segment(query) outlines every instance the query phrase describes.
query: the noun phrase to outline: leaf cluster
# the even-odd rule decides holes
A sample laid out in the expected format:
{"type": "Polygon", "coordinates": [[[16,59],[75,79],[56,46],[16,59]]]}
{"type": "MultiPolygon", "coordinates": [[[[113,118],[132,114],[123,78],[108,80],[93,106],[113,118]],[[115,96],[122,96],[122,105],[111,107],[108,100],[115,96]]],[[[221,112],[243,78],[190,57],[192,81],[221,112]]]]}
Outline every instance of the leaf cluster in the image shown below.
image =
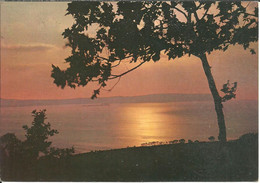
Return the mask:
{"type": "Polygon", "coordinates": [[[50,158],[65,159],[69,157],[74,153],[75,153],[75,149],[73,147],[71,148],[66,148],[64,149],[51,147],[50,149],[44,158],[50,158]]]}
{"type": "Polygon", "coordinates": [[[68,4],[67,15],[72,15],[76,22],[62,33],[63,37],[68,40],[67,46],[71,48],[71,56],[64,60],[70,65],[67,69],[62,70],[57,66],[53,65],[52,76],[56,85],[62,88],[66,86],[74,88],[78,86],[84,86],[91,82],[98,82],[99,88],[94,91],[92,98],[94,98],[100,93],[100,89],[106,86],[107,81],[120,77],[128,73],[128,71],[120,74],[112,74],[113,68],[118,66],[124,61],[137,63],[141,63],[129,71],[135,70],[145,62],[153,61],[155,62],[160,60],[162,54],[167,55],[169,60],[186,55],[193,55],[198,57],[203,54],[209,54],[215,50],[219,50],[226,51],[230,45],[240,44],[246,49],[250,49],[251,53],[256,53],[253,49],[249,48],[251,42],[257,41],[258,37],[258,18],[257,9],[251,13],[248,11],[248,7],[244,6],[238,1],[230,2],[208,2],[204,1],[200,2],[191,1],[180,2],[172,1],[168,2],[160,1],[138,2],[128,2],[120,1],[116,3],[106,2],[72,2],[68,4]],[[95,35],[91,35],[91,32],[96,29],[95,35]]]}
{"type": "Polygon", "coordinates": [[[45,123],[46,117],[46,109],[38,111],[35,110],[31,112],[34,119],[31,126],[24,125],[23,128],[26,132],[25,137],[27,138],[23,141],[19,140],[14,133],[8,133],[0,137],[0,149],[6,151],[8,158],[15,159],[19,158],[23,161],[28,161],[32,162],[36,160],[40,157],[40,154],[50,157],[51,156],[55,158],[61,158],[69,156],[74,153],[74,148],[70,148],[62,149],[51,147],[51,141],[48,141],[49,137],[53,136],[59,132],[53,128],[52,130],[50,123],[45,123]]]}
{"type": "Polygon", "coordinates": [[[2,147],[2,149],[7,151],[9,157],[13,157],[17,154],[21,153],[21,149],[22,141],[19,140],[14,133],[6,133],[6,134],[0,137],[0,150],[2,147]]]}
{"type": "Polygon", "coordinates": [[[236,97],[236,94],[235,93],[237,89],[237,82],[232,83],[232,87],[230,83],[229,84],[229,79],[226,84],[224,84],[222,89],[221,90],[225,95],[221,98],[222,102],[227,102],[225,101],[231,100],[231,99],[236,97]]]}
{"type": "Polygon", "coordinates": [[[32,115],[34,118],[31,128],[26,125],[23,126],[23,127],[26,132],[26,139],[24,142],[25,146],[29,149],[28,150],[35,152],[35,154],[38,158],[39,152],[41,152],[45,154],[48,152],[48,148],[51,146],[51,142],[47,140],[49,139],[48,138],[56,134],[58,134],[58,131],[54,129],[51,129],[51,126],[49,122],[47,123],[45,123],[45,119],[47,119],[45,114],[46,110],[42,110],[38,111],[34,110],[33,112],[32,110],[32,115]]]}

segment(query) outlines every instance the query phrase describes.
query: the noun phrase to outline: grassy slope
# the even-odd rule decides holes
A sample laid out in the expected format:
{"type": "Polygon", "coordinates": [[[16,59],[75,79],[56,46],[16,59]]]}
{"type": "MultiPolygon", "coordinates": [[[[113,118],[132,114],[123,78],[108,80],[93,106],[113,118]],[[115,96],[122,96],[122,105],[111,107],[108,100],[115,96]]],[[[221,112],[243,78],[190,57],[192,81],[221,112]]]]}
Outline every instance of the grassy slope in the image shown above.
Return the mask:
{"type": "Polygon", "coordinates": [[[140,147],[114,150],[94,152],[76,155],[67,160],[62,161],[60,160],[43,161],[39,164],[34,176],[30,176],[30,179],[37,180],[82,181],[254,181],[258,179],[258,136],[253,138],[241,140],[231,141],[224,146],[217,142],[206,143],[206,142],[186,144],[181,144],[167,145],[148,147],[140,147]]]}

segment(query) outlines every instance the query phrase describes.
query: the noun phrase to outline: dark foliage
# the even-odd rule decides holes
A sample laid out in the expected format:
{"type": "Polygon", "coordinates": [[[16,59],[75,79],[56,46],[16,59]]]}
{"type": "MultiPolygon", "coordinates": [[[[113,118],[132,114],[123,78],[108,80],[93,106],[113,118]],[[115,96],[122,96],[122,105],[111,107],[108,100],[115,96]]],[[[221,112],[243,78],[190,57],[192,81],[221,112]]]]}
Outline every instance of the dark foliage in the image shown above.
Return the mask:
{"type": "MultiPolygon", "coordinates": [[[[229,141],[224,144],[220,142],[204,142],[179,144],[173,144],[145,147],[136,147],[104,151],[91,152],[72,156],[69,160],[63,159],[40,159],[37,170],[30,175],[34,178],[30,180],[39,181],[87,181],[91,182],[96,181],[108,181],[112,182],[117,181],[138,182],[147,181],[151,182],[160,181],[233,181],[256,181],[258,177],[258,134],[250,134],[234,141],[229,141]]],[[[29,180],[29,178],[27,177],[19,180],[29,180]]],[[[11,180],[18,180],[13,177],[11,180]]]]}
{"type": "Polygon", "coordinates": [[[215,137],[214,136],[211,136],[207,139],[210,139],[208,140],[212,142],[215,141],[215,137]]]}
{"type": "Polygon", "coordinates": [[[215,83],[207,57],[212,52],[216,50],[226,51],[232,45],[240,44],[245,49],[249,49],[252,54],[256,52],[250,47],[250,43],[258,41],[258,15],[257,6],[253,12],[248,11],[248,6],[243,6],[241,2],[237,1],[224,2],[188,1],[180,2],[172,1],[168,2],[158,1],[152,1],[130,2],[120,1],[116,3],[106,2],[89,2],[73,2],[68,4],[67,15],[72,15],[75,20],[74,24],[63,32],[63,37],[68,40],[67,46],[71,48],[71,56],[65,59],[69,66],[66,70],[61,70],[58,66],[54,66],[51,75],[54,79],[54,83],[62,88],[66,86],[73,88],[80,86],[85,86],[90,82],[97,82],[99,86],[93,93],[92,99],[96,98],[102,88],[106,87],[107,81],[120,78],[130,72],[138,68],[145,63],[151,61],[156,62],[160,60],[162,54],[167,55],[169,60],[173,60],[181,57],[185,55],[191,56],[192,55],[200,59],[213,97],[218,120],[219,132],[218,140],[226,143],[226,129],[222,103],[235,97],[236,82],[233,89],[223,88],[224,97],[220,96],[215,83]],[[136,66],[122,73],[114,73],[114,68],[124,62],[135,63],[136,66]],[[93,28],[97,30],[94,36],[90,33],[93,28]]]}
{"type": "Polygon", "coordinates": [[[185,139],[181,139],[180,138],[179,143],[185,143],[185,139]]]}
{"type": "Polygon", "coordinates": [[[250,43],[258,40],[258,32],[257,9],[253,12],[249,12],[247,8],[237,1],[221,2],[178,2],[173,1],[169,2],[119,2],[115,3],[105,2],[93,2],[73,2],[68,4],[67,15],[72,15],[76,22],[62,33],[63,37],[68,40],[67,44],[72,50],[72,55],[65,60],[70,65],[66,70],[62,70],[57,66],[53,66],[52,76],[56,85],[63,88],[67,85],[73,88],[86,85],[90,82],[98,82],[100,86],[93,94],[93,99],[99,94],[102,87],[105,87],[108,80],[116,79],[137,68],[146,62],[153,61],[155,62],[160,60],[162,54],[167,55],[169,60],[186,55],[192,55],[199,57],[207,53],[208,54],[215,50],[219,50],[226,51],[230,45],[241,44],[245,49],[249,49],[252,53],[256,52],[250,47],[250,43]],[[125,73],[116,74],[112,73],[114,67],[119,65],[124,61],[129,62],[140,63],[125,73]],[[97,30],[94,36],[90,32],[94,26],[97,30]]]}
{"type": "Polygon", "coordinates": [[[189,143],[193,143],[193,141],[189,139],[188,142],[189,143]]]}
{"type": "Polygon", "coordinates": [[[51,128],[50,123],[45,123],[46,115],[44,110],[38,112],[35,110],[31,112],[34,119],[30,128],[26,125],[22,126],[26,132],[26,139],[23,141],[19,140],[13,133],[8,133],[0,137],[0,154],[1,176],[2,180],[37,180],[37,174],[36,174],[40,159],[53,159],[51,160],[60,159],[68,159],[74,152],[74,148],[62,149],[51,147],[51,143],[48,138],[58,133],[58,131],[51,128]]]}
{"type": "Polygon", "coordinates": [[[30,153],[30,157],[37,158],[39,157],[39,153],[47,154],[51,145],[51,141],[47,141],[49,137],[54,136],[52,135],[58,134],[58,130],[51,129],[51,127],[50,123],[46,123],[44,122],[46,118],[46,113],[45,115],[46,110],[44,110],[37,112],[36,110],[32,111],[32,115],[34,118],[31,128],[26,125],[22,126],[26,132],[26,139],[23,143],[26,150],[30,153]]]}
{"type": "Polygon", "coordinates": [[[231,100],[231,99],[236,97],[236,94],[235,93],[237,89],[237,82],[232,83],[233,86],[231,88],[231,84],[229,83],[229,79],[226,84],[224,84],[222,89],[220,90],[225,94],[222,98],[222,102],[227,102],[225,101],[231,100]]]}

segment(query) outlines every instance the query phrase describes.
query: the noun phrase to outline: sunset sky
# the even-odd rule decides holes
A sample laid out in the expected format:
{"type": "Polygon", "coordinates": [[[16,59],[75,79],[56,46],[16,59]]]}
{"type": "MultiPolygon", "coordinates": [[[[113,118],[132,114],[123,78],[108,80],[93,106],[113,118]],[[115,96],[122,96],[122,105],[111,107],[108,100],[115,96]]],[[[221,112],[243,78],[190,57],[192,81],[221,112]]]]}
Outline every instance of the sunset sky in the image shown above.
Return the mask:
{"type": "MultiPolygon", "coordinates": [[[[68,88],[62,89],[53,84],[53,78],[50,77],[51,73],[51,64],[60,66],[64,65],[64,59],[70,55],[70,49],[64,47],[66,41],[61,35],[64,30],[72,25],[74,19],[70,16],[65,16],[67,7],[67,3],[1,3],[1,98],[12,99],[46,99],[89,98],[92,94],[93,90],[98,87],[94,84],[74,89],[68,88]]],[[[166,57],[162,57],[160,61],[156,63],[151,62],[144,65],[137,70],[124,76],[111,92],[101,91],[100,97],[119,96],[131,96],[162,93],[210,93],[207,81],[200,60],[194,57],[186,56],[180,59],[172,60],[168,61],[166,57]]],[[[235,46],[224,52],[215,52],[208,56],[212,70],[218,89],[229,79],[231,82],[238,81],[237,99],[257,99],[258,93],[258,53],[252,56],[249,51],[245,51],[241,46],[235,46]]],[[[123,71],[129,69],[135,65],[129,64],[122,64],[120,70],[123,71]]],[[[110,81],[109,89],[117,81],[110,81]]],[[[257,45],[256,43],[251,46],[258,51],[257,45]]]]}

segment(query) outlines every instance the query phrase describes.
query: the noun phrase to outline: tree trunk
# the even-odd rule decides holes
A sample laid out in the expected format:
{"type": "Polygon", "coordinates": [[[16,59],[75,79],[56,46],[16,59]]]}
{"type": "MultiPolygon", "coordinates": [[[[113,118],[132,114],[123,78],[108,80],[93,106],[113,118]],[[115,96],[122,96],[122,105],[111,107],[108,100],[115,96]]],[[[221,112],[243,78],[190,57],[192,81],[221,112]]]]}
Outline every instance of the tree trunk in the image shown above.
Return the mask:
{"type": "Polygon", "coordinates": [[[219,141],[224,142],[226,142],[226,129],[222,103],[221,98],[216,87],[214,79],[211,72],[211,68],[207,60],[206,54],[202,54],[198,57],[201,59],[204,71],[206,75],[208,82],[210,90],[214,100],[216,113],[217,115],[219,130],[219,135],[218,137],[219,141]]]}

